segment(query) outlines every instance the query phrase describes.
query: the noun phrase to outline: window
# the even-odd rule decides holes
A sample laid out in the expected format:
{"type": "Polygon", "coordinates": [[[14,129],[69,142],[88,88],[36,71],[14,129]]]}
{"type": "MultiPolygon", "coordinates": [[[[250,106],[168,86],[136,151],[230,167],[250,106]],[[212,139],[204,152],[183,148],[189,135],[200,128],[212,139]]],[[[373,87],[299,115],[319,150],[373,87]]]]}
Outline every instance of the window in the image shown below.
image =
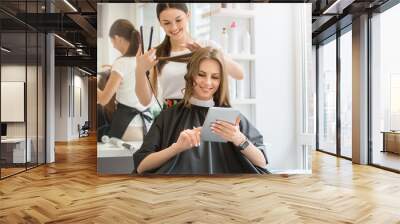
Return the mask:
{"type": "Polygon", "coordinates": [[[340,36],[340,116],[341,126],[340,124],[341,132],[340,130],[341,138],[341,156],[352,158],[352,33],[350,29],[349,31],[340,36]]]}
{"type": "MultiPolygon", "coordinates": [[[[0,107],[1,114],[6,115],[1,118],[2,127],[6,128],[2,134],[3,138],[0,145],[0,178],[4,178],[37,166],[45,162],[45,72],[44,68],[45,62],[45,36],[44,34],[11,16],[1,12],[0,17],[10,22],[0,24],[0,39],[1,51],[0,64],[1,98],[6,99],[12,94],[17,99],[16,102],[6,102],[3,100],[0,107]],[[18,105],[18,112],[11,110],[9,105],[14,106],[13,103],[18,105]],[[20,100],[22,103],[18,104],[20,100]]],[[[34,2],[18,2],[18,6],[21,11],[20,16],[26,15],[25,12],[30,13],[39,13],[43,9],[39,6],[44,5],[45,1],[36,1],[34,2]]],[[[5,4],[15,5],[15,2],[5,2],[5,4]]]]}
{"type": "Polygon", "coordinates": [[[371,19],[372,29],[372,49],[371,96],[371,110],[372,159],[372,163],[381,166],[396,170],[400,170],[400,132],[394,132],[400,130],[400,66],[398,53],[400,52],[400,33],[398,30],[398,21],[400,21],[400,6],[399,4],[379,14],[375,14],[371,19]]]}
{"type": "Polygon", "coordinates": [[[319,127],[318,132],[318,149],[328,152],[332,153],[336,153],[336,40],[334,39],[324,44],[319,46],[318,51],[318,61],[319,65],[318,76],[318,107],[319,119],[318,123],[319,127]]]}

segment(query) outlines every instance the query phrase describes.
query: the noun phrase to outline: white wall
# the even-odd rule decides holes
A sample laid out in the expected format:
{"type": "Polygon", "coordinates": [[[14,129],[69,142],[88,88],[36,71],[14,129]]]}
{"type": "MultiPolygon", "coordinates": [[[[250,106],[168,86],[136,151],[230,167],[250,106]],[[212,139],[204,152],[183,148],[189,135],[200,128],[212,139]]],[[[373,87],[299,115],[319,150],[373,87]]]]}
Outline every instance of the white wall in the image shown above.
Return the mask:
{"type": "Polygon", "coordinates": [[[55,70],[55,141],[68,141],[68,127],[67,123],[68,111],[68,98],[69,100],[68,91],[68,74],[68,67],[56,67],[55,70]]]}
{"type": "MultiPolygon", "coordinates": [[[[27,118],[25,122],[7,122],[7,137],[11,138],[15,137],[19,138],[27,136],[31,141],[32,160],[36,162],[36,155],[39,154],[39,164],[44,162],[44,153],[45,147],[44,136],[45,132],[44,127],[45,123],[44,116],[44,95],[45,91],[43,87],[44,83],[43,81],[44,75],[41,67],[33,66],[28,65],[28,66],[17,64],[5,64],[1,66],[1,75],[2,81],[23,82],[26,84],[26,89],[27,93],[26,98],[26,109],[23,105],[20,112],[23,114],[25,109],[26,111],[27,118]],[[24,81],[27,76],[27,82],[24,81]]],[[[13,109],[9,107],[1,107],[2,112],[13,109]]],[[[2,98],[8,96],[2,94],[2,98]]]]}
{"type": "Polygon", "coordinates": [[[78,123],[81,127],[83,125],[85,121],[88,121],[88,78],[80,75],[81,73],[76,74],[77,70],[75,70],[74,81],[73,86],[74,84],[74,91],[75,92],[71,93],[75,95],[70,97],[74,99],[74,106],[73,110],[75,110],[76,111],[72,113],[72,117],[71,122],[72,120],[71,128],[72,126],[71,134],[73,138],[75,138],[79,137],[78,128],[77,130],[78,123]],[[82,110],[80,114],[80,109],[82,110]],[[79,90],[80,92],[79,94],[78,92],[79,90]],[[80,93],[80,97],[79,96],[80,93]]]}
{"type": "MultiPolygon", "coordinates": [[[[36,68],[32,66],[18,65],[14,65],[11,64],[7,65],[1,65],[1,81],[9,81],[26,82],[25,78],[26,70],[29,74],[36,73],[36,68]]],[[[7,137],[25,137],[25,130],[26,122],[8,122],[7,129],[7,137]]],[[[31,114],[27,114],[29,122],[36,120],[36,113],[32,118],[33,113],[31,114]]],[[[36,98],[36,94],[34,97],[30,97],[29,91],[28,93],[28,103],[31,103],[33,101],[32,98],[36,98]]],[[[1,110],[6,110],[9,108],[1,108],[1,110]]],[[[29,128],[31,128],[33,124],[30,123],[29,128]]],[[[35,91],[30,94],[36,93],[36,88],[35,91]]],[[[29,132],[28,135],[29,138],[29,132]]],[[[35,107],[36,109],[36,104],[35,107]]]]}
{"type": "Polygon", "coordinates": [[[79,138],[78,128],[78,124],[83,125],[88,119],[88,78],[82,76],[83,74],[77,69],[69,67],[56,67],[55,98],[55,120],[56,126],[55,141],[67,141],[79,138]],[[80,88],[81,99],[81,103],[79,103],[78,91],[80,88]],[[79,113],[79,104],[82,106],[82,114],[79,113]]]}
{"type": "MultiPolygon", "coordinates": [[[[296,32],[300,32],[295,19],[294,8],[300,4],[256,4],[255,36],[256,48],[256,95],[257,99],[256,112],[256,126],[260,130],[264,137],[264,141],[270,144],[267,153],[270,162],[269,167],[272,170],[294,170],[301,169],[301,148],[299,145],[299,121],[301,112],[298,107],[299,93],[299,82],[301,71],[296,70],[299,66],[297,57],[299,56],[298,47],[296,40],[296,32]]],[[[308,45],[303,46],[305,51],[311,51],[311,45],[309,40],[307,40],[308,45]]],[[[310,53],[303,52],[307,55],[310,53]]]]}

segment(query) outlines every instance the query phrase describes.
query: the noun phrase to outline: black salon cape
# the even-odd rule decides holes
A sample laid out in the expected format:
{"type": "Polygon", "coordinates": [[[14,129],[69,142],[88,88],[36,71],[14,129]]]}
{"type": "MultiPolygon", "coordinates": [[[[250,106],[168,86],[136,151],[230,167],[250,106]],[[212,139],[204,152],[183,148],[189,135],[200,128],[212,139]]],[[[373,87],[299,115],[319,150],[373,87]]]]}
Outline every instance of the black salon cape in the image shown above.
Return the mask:
{"type": "MultiPolygon", "coordinates": [[[[158,168],[146,172],[144,173],[167,174],[179,174],[190,175],[195,174],[199,175],[218,174],[225,174],[254,173],[258,174],[263,173],[269,173],[266,169],[255,166],[239,151],[233,143],[229,143],[209,142],[201,141],[200,146],[192,148],[178,154],[170,159],[158,168]]],[[[141,148],[133,155],[135,167],[134,174],[137,168],[143,159],[150,154],[167,148],[177,141],[180,132],[186,129],[193,129],[193,127],[199,127],[203,125],[209,107],[202,107],[191,104],[191,108],[186,107],[180,103],[161,112],[152,125],[148,133],[145,137],[141,148]]],[[[266,159],[265,149],[262,136],[250,123],[243,115],[240,115],[240,130],[255,146],[261,150],[266,159]]]]}

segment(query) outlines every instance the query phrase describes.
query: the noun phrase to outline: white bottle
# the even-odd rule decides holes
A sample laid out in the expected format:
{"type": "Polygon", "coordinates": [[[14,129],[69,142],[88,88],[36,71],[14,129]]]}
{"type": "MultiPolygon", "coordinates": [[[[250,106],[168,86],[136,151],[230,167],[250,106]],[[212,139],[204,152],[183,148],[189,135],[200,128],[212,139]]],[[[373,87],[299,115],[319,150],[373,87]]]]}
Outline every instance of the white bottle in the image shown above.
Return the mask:
{"type": "Polygon", "coordinates": [[[244,94],[245,96],[244,92],[245,94],[245,87],[244,89],[245,84],[245,80],[244,79],[242,80],[238,80],[237,83],[237,89],[236,96],[237,94],[237,99],[243,99],[245,98],[244,94]]]}
{"type": "Polygon", "coordinates": [[[229,88],[230,100],[233,100],[237,98],[236,93],[236,80],[231,77],[229,77],[229,88]]]}
{"type": "Polygon", "coordinates": [[[251,39],[250,35],[248,31],[247,31],[242,34],[242,48],[241,50],[243,54],[250,54],[251,50],[251,39]]]}
{"type": "Polygon", "coordinates": [[[229,38],[227,30],[224,26],[222,31],[221,38],[221,45],[224,52],[228,52],[228,48],[229,38]]]}
{"type": "Polygon", "coordinates": [[[229,53],[235,54],[238,53],[239,38],[238,37],[237,25],[235,21],[233,21],[230,26],[229,39],[229,53]]]}

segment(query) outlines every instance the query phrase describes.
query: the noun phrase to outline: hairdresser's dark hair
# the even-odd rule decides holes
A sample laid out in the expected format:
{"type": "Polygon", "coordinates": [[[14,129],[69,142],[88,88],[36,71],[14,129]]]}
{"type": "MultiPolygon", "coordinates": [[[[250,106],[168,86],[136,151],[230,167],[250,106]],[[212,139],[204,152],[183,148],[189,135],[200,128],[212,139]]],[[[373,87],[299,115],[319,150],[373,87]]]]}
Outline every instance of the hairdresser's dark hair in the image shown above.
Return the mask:
{"type": "Polygon", "coordinates": [[[109,32],[109,36],[112,38],[117,35],[127,40],[130,44],[128,50],[123,56],[131,57],[136,55],[140,42],[140,34],[135,28],[131,22],[125,19],[117,19],[112,25],[109,32]]]}
{"type": "MultiPolygon", "coordinates": [[[[180,10],[187,14],[189,11],[187,5],[184,3],[158,3],[156,7],[156,11],[158,20],[160,21],[160,13],[167,9],[172,8],[180,10]]],[[[165,37],[161,44],[156,47],[156,56],[159,57],[169,57],[170,55],[171,48],[170,37],[166,34],[165,37]]],[[[163,67],[167,62],[165,61],[160,61],[157,65],[158,72],[159,71],[161,71],[163,67]]]]}

